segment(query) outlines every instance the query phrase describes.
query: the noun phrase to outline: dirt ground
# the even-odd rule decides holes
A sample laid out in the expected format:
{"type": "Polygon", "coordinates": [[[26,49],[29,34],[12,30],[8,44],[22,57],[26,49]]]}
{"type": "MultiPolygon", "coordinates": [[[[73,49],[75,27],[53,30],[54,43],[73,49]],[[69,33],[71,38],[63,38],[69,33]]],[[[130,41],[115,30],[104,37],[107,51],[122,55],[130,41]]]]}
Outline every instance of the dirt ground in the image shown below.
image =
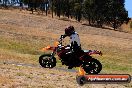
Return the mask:
{"type": "Polygon", "coordinates": [[[0,64],[0,88],[132,88],[132,84],[87,84],[83,86],[79,86],[76,82],[75,77],[76,79],[76,73],[74,72],[65,71],[53,69],[46,69],[39,67],[39,66],[38,59],[37,61],[40,51],[40,49],[50,44],[52,44],[52,42],[57,41],[60,35],[64,33],[64,29],[69,25],[73,25],[80,36],[82,47],[84,49],[95,49],[103,51],[104,56],[100,57],[105,67],[104,68],[103,72],[107,73],[109,69],[111,73],[115,73],[119,71],[115,71],[118,70],[123,73],[128,72],[126,73],[132,74],[132,58],[131,60],[132,52],[132,34],[130,33],[126,33],[112,30],[90,27],[91,26],[81,25],[83,24],[72,20],[70,21],[65,21],[58,18],[53,18],[40,15],[38,15],[30,14],[29,12],[25,11],[20,12],[19,10],[4,10],[0,9],[0,64]],[[4,62],[11,62],[33,64],[37,65],[38,67],[26,66],[20,66],[11,64],[7,64],[4,62]],[[111,68],[109,64],[120,66],[120,68],[111,68]],[[107,64],[109,66],[105,66],[107,64]],[[114,63],[117,62],[117,64],[114,63]],[[106,58],[105,60],[103,59],[106,58]]]}

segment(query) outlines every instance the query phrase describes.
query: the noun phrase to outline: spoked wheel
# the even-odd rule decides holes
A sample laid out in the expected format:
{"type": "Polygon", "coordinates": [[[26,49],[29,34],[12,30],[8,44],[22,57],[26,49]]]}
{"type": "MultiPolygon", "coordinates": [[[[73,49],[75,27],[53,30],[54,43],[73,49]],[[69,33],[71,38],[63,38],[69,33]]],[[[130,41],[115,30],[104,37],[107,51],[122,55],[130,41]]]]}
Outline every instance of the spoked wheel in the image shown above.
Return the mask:
{"type": "Polygon", "coordinates": [[[49,54],[47,55],[41,55],[39,58],[39,62],[42,67],[47,68],[52,68],[56,66],[56,58],[55,57],[51,57],[51,55],[49,54]]]}
{"type": "Polygon", "coordinates": [[[102,69],[102,65],[97,59],[91,58],[93,59],[87,62],[84,62],[83,66],[83,70],[84,69],[86,73],[91,74],[96,74],[100,73],[100,72],[102,69]]]}

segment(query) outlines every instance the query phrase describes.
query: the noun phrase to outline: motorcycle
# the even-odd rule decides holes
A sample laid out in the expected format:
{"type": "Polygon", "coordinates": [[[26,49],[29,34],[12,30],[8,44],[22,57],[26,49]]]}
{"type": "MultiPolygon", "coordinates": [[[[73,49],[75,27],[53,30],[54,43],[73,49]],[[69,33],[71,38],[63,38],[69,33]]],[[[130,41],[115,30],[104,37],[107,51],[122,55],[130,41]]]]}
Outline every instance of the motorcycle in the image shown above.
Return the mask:
{"type": "Polygon", "coordinates": [[[42,48],[42,51],[52,50],[52,53],[50,54],[44,54],[39,57],[39,63],[42,67],[47,68],[51,68],[55,67],[57,62],[55,56],[57,54],[59,58],[57,58],[61,61],[62,65],[65,65],[69,67],[70,67],[72,66],[73,67],[68,69],[72,69],[74,67],[82,67],[86,73],[91,74],[96,74],[100,73],[100,72],[102,69],[102,64],[96,59],[91,56],[93,54],[97,54],[102,55],[102,52],[97,50],[82,50],[77,54],[76,54],[73,52],[71,52],[70,47],[71,46],[64,46],[62,43],[63,36],[61,36],[58,42],[55,42],[54,46],[48,46],[44,48],[42,48]]]}

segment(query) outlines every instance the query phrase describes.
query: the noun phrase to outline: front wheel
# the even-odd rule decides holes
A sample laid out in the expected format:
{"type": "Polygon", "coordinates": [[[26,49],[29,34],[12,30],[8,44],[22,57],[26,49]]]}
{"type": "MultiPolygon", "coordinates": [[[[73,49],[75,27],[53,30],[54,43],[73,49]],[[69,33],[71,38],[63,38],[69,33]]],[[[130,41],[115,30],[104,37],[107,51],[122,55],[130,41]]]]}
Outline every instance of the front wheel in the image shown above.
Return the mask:
{"type": "Polygon", "coordinates": [[[56,58],[52,56],[49,54],[45,55],[41,55],[39,58],[39,62],[42,67],[47,68],[52,68],[56,66],[56,58]]]}
{"type": "Polygon", "coordinates": [[[86,73],[91,74],[96,74],[100,73],[100,72],[102,69],[102,64],[96,59],[92,58],[91,60],[83,63],[83,68],[86,73]]]}

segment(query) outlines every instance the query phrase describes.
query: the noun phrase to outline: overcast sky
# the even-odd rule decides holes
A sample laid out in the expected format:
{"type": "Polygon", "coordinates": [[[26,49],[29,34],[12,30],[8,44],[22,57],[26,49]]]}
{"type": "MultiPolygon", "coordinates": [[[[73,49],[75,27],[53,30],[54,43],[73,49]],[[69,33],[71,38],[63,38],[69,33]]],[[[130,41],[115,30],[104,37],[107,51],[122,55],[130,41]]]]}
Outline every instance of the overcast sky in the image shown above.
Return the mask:
{"type": "Polygon", "coordinates": [[[128,16],[132,18],[132,0],[125,0],[125,7],[128,12],[128,16]]]}

